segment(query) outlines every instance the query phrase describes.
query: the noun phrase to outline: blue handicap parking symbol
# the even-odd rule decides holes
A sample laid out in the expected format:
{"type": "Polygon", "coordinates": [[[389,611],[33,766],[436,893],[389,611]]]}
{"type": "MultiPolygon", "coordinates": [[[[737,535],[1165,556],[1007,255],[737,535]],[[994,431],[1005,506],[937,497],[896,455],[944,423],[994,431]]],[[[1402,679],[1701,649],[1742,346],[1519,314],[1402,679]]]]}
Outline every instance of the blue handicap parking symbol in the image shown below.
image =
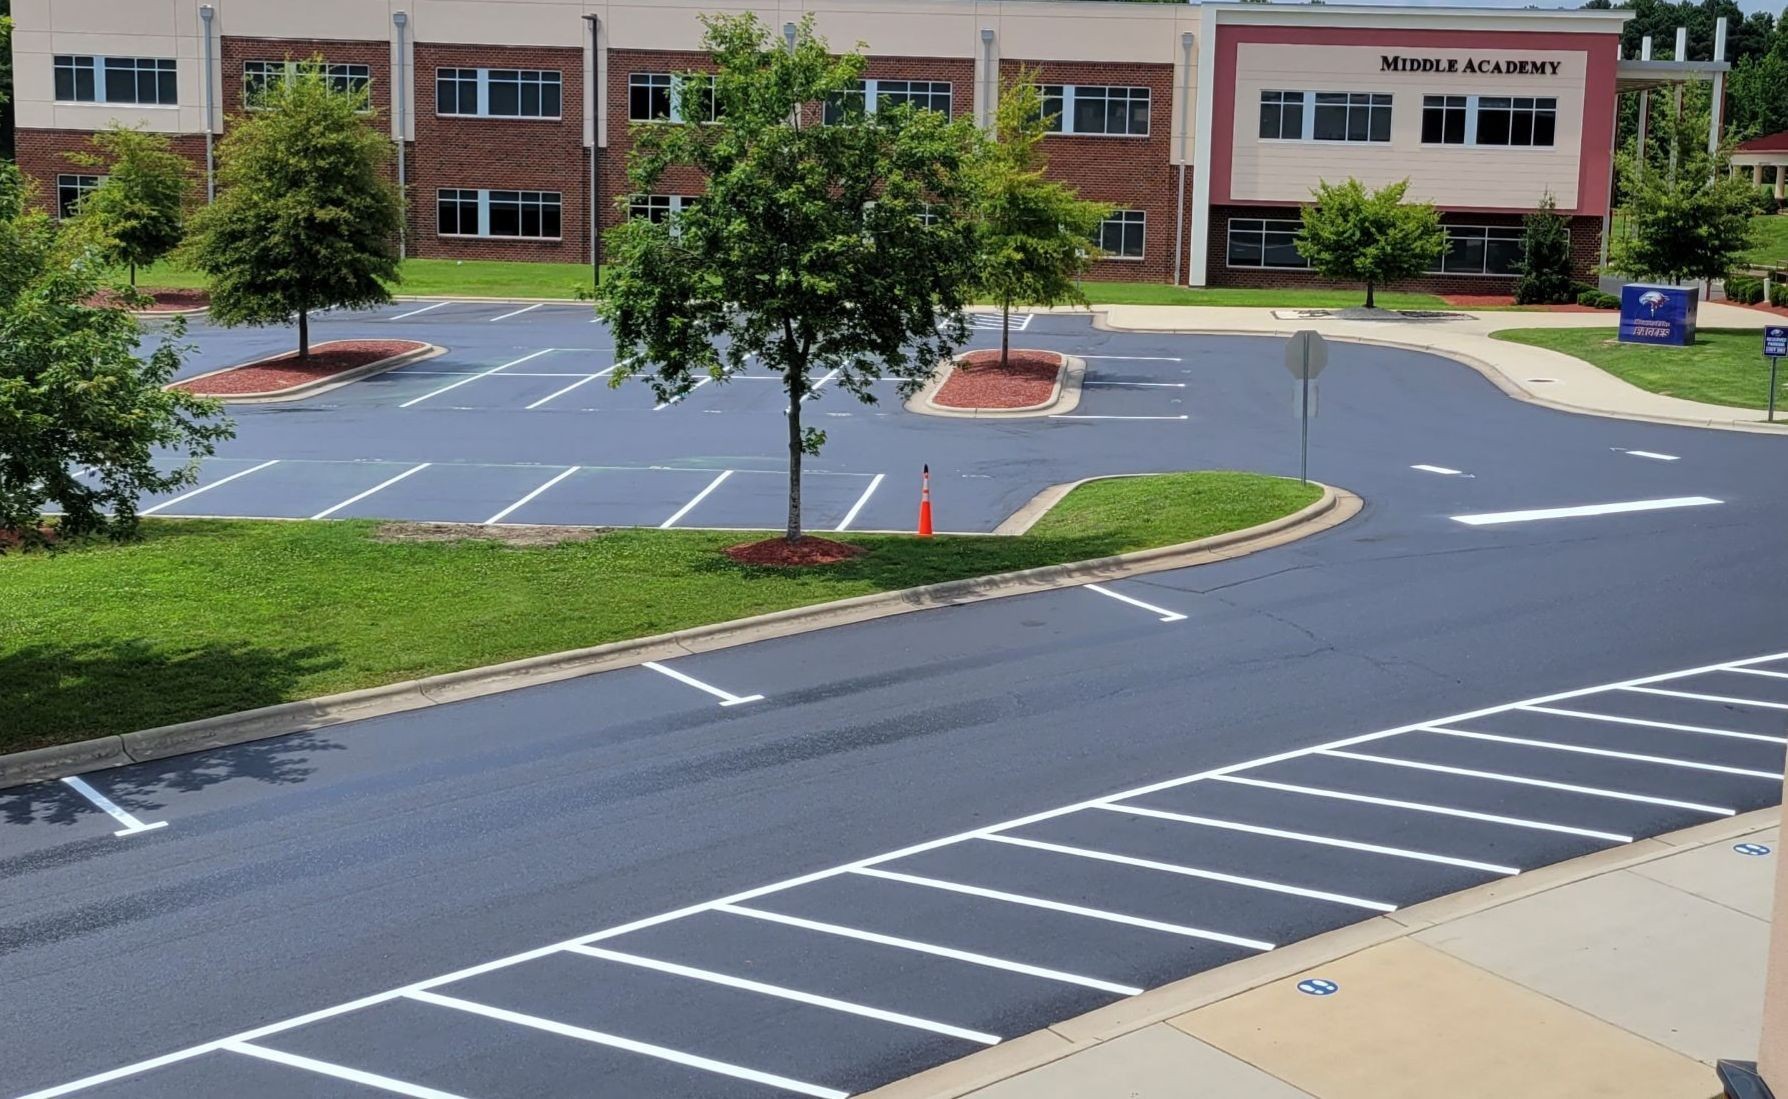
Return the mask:
{"type": "Polygon", "coordinates": [[[1741,854],[1751,856],[1762,856],[1767,855],[1772,851],[1769,846],[1756,843],[1745,842],[1734,845],[1733,850],[1741,854]]]}
{"type": "Polygon", "coordinates": [[[1338,992],[1338,984],[1332,981],[1324,979],[1307,979],[1300,982],[1297,987],[1300,992],[1315,996],[1327,996],[1338,992]]]}

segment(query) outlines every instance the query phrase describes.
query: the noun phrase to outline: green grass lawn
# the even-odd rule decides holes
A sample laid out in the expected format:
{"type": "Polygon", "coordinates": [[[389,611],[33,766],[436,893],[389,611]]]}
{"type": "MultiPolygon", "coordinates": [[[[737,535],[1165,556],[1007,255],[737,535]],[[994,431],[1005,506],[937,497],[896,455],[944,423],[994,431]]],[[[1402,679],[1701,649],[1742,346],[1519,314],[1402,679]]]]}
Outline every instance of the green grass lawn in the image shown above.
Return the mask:
{"type": "Polygon", "coordinates": [[[1742,255],[1745,261],[1752,264],[1788,267],[1788,213],[1760,216],[1751,219],[1758,244],[1742,255]]]}
{"type": "Polygon", "coordinates": [[[1023,537],[839,536],[871,552],[848,563],[796,571],[740,566],[717,551],[752,537],[734,532],[628,529],[548,547],[514,548],[481,539],[431,543],[381,541],[372,522],[145,521],[140,542],[94,543],[0,558],[0,752],[78,740],[870,593],[1171,544],[1259,524],[1316,500],[1319,491],[1295,481],[1236,472],[1202,472],[1100,481],[1078,488],[1023,537]]]}
{"type": "MultiPolygon", "coordinates": [[[[1608,328],[1589,329],[1516,329],[1494,333],[1495,337],[1558,351],[1583,359],[1639,387],[1659,394],[1729,406],[1759,409],[1767,406],[1769,383],[1769,361],[1761,356],[1762,333],[1755,329],[1698,329],[1696,344],[1685,348],[1620,344],[1608,328]]],[[[1788,407],[1788,392],[1778,396],[1778,407],[1788,407]]],[[[1788,383],[1788,368],[1781,380],[1788,383]]]]}

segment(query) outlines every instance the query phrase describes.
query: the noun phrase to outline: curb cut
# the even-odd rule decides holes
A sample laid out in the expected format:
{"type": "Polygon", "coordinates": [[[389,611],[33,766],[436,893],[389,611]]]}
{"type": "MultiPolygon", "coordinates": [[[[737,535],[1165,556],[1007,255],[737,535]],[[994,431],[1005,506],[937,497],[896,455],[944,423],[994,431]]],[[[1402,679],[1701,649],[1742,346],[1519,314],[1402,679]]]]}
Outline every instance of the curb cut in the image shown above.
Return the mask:
{"type": "Polygon", "coordinates": [[[1769,828],[1781,821],[1782,807],[1775,806],[1606,849],[1435,898],[1199,973],[1012,1039],[861,1094],[857,1099],[959,1099],[1117,1038],[1352,955],[1508,903],[1560,887],[1769,828]]]}
{"type": "Polygon", "coordinates": [[[1256,526],[1185,543],[1114,556],[871,594],[652,636],[545,655],[74,743],[0,755],[0,789],[111,767],[151,761],[585,676],[600,672],[932,608],[957,605],[1226,560],[1277,547],[1338,526],[1359,513],[1364,501],[1350,492],[1323,485],[1321,499],[1296,512],[1256,526]]]}
{"type": "MultiPolygon", "coordinates": [[[[207,395],[225,404],[262,404],[282,402],[327,392],[373,375],[444,355],[448,349],[425,342],[421,347],[335,374],[279,390],[240,394],[207,395]]],[[[283,352],[245,363],[235,364],[169,383],[164,389],[178,388],[199,380],[285,358],[291,352],[283,352]]],[[[314,351],[334,343],[352,341],[336,340],[312,346],[314,351]]]]}
{"type": "Polygon", "coordinates": [[[961,360],[954,357],[950,359],[946,368],[904,404],[905,409],[912,413],[945,418],[982,419],[1044,418],[1073,411],[1080,403],[1086,367],[1084,359],[1061,352],[1052,352],[1063,359],[1050,395],[1045,401],[1030,405],[1005,408],[966,408],[938,404],[934,398],[948,382],[961,360]]]}

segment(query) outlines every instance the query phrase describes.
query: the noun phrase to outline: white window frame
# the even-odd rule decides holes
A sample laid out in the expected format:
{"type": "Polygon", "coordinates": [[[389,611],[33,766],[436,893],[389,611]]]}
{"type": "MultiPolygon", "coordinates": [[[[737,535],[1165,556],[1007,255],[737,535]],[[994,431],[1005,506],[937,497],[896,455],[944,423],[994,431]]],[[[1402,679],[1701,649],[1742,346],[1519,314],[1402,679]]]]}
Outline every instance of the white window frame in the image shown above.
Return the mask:
{"type": "MultiPolygon", "coordinates": [[[[445,65],[436,67],[436,89],[435,98],[436,116],[446,118],[466,118],[499,119],[507,121],[563,121],[564,93],[564,70],[462,66],[445,65]],[[492,114],[490,108],[490,94],[491,76],[492,71],[532,74],[539,78],[556,75],[559,89],[559,111],[554,114],[492,114]],[[449,71],[459,74],[470,72],[476,73],[476,109],[474,113],[440,111],[439,90],[442,74],[449,71]]],[[[546,81],[539,80],[543,87],[546,81]]]]}
{"type": "Polygon", "coordinates": [[[1550,152],[1557,150],[1558,106],[1560,96],[1490,95],[1470,95],[1468,104],[1467,141],[1464,147],[1476,149],[1517,150],[1538,150],[1550,152]],[[1532,113],[1536,119],[1543,109],[1538,106],[1541,101],[1550,101],[1552,105],[1549,110],[1553,118],[1553,139],[1551,143],[1543,145],[1530,142],[1526,144],[1480,144],[1479,139],[1479,125],[1480,103],[1481,99],[1508,99],[1512,102],[1518,99],[1531,99],[1536,103],[1532,113]]]}
{"type": "Polygon", "coordinates": [[[639,218],[650,219],[650,210],[660,206],[666,213],[665,221],[672,221],[685,210],[700,202],[700,196],[676,194],[635,194],[629,196],[628,215],[630,219],[639,218]],[[643,214],[638,211],[643,208],[648,212],[643,214]]]}
{"type": "MultiPolygon", "coordinates": [[[[1306,257],[1302,266],[1295,267],[1275,264],[1266,264],[1265,259],[1265,241],[1266,225],[1274,223],[1301,226],[1301,220],[1294,218],[1260,216],[1262,217],[1230,217],[1225,220],[1225,266],[1232,269],[1251,271],[1313,271],[1313,267],[1306,257]],[[1231,244],[1235,232],[1233,224],[1238,221],[1262,222],[1262,262],[1258,264],[1239,264],[1234,262],[1231,244]]],[[[1284,233],[1282,228],[1271,232],[1284,233]]]]}
{"type": "MultiPolygon", "coordinates": [[[[177,58],[137,57],[115,57],[93,54],[57,54],[52,57],[52,95],[55,70],[61,67],[58,62],[65,58],[75,62],[90,61],[94,87],[94,98],[90,100],[77,99],[65,100],[57,99],[53,102],[64,104],[112,104],[107,95],[108,70],[112,62],[132,62],[132,72],[139,71],[134,63],[146,61],[171,64],[175,80],[175,96],[172,102],[157,102],[147,103],[136,99],[121,101],[112,105],[137,107],[148,109],[172,109],[180,107],[179,90],[179,62],[177,58]]],[[[159,68],[154,70],[158,75],[157,85],[159,90],[159,72],[166,71],[159,68]]],[[[78,71],[82,67],[77,64],[71,67],[78,71]]]]}
{"type": "Polygon", "coordinates": [[[502,241],[554,242],[563,240],[565,204],[563,192],[530,191],[518,188],[488,188],[445,187],[437,189],[437,237],[449,239],[484,239],[502,241]],[[491,233],[491,197],[494,192],[515,193],[522,196],[537,196],[542,200],[549,196],[556,197],[560,213],[560,234],[552,236],[533,236],[491,233]],[[439,210],[443,195],[448,192],[464,195],[469,192],[477,195],[477,233],[439,233],[439,210]]]}
{"type": "MultiPolygon", "coordinates": [[[[635,124],[683,124],[688,122],[683,107],[685,79],[683,74],[658,72],[632,72],[628,78],[628,122],[635,124]],[[669,116],[665,118],[635,118],[632,114],[632,92],[635,86],[635,80],[641,78],[658,79],[669,78],[669,116]]],[[[710,78],[707,94],[712,98],[718,94],[710,78]]],[[[718,117],[697,119],[700,124],[709,124],[718,121],[718,117]]],[[[659,85],[648,85],[655,88],[659,85]]]]}
{"type": "Polygon", "coordinates": [[[1155,113],[1152,90],[1145,86],[1129,85],[1078,85],[1065,83],[1040,85],[1045,99],[1054,97],[1047,94],[1050,88],[1061,88],[1062,109],[1056,120],[1056,127],[1047,131],[1047,136],[1082,136],[1139,139],[1145,139],[1151,136],[1155,113]],[[1148,124],[1141,133],[1112,133],[1108,131],[1081,131],[1074,128],[1077,94],[1080,87],[1105,89],[1122,88],[1128,91],[1142,91],[1148,104],[1148,124]]]}
{"type": "Polygon", "coordinates": [[[56,215],[58,221],[66,220],[72,213],[64,213],[62,195],[65,188],[70,188],[79,191],[76,201],[77,204],[100,187],[107,177],[101,174],[75,173],[59,173],[56,177],[56,215]],[[73,180],[78,182],[68,184],[63,181],[73,180]],[[77,181],[92,181],[85,184],[77,181]]]}
{"type": "MultiPolygon", "coordinates": [[[[1520,241],[1525,251],[1525,226],[1492,225],[1442,224],[1448,239],[1448,249],[1455,230],[1473,230],[1483,232],[1491,231],[1506,232],[1513,231],[1521,234],[1520,241]]],[[[1511,279],[1519,277],[1519,272],[1465,271],[1446,271],[1437,266],[1423,273],[1432,276],[1475,278],[1511,279]]],[[[1448,250],[1443,250],[1437,264],[1443,264],[1448,250]]],[[[1487,263],[1488,251],[1486,246],[1485,254],[1487,263]]],[[[1567,227],[1567,243],[1569,239],[1569,231],[1567,227]]]]}
{"type": "MultiPolygon", "coordinates": [[[[946,106],[941,112],[946,118],[953,117],[956,107],[954,84],[950,81],[937,81],[900,78],[868,78],[855,82],[859,86],[845,95],[862,95],[864,116],[869,117],[878,113],[884,92],[883,85],[905,85],[910,96],[912,85],[926,85],[930,89],[924,94],[934,97],[939,94],[937,89],[942,88],[942,94],[946,100],[946,106]]],[[[824,119],[830,105],[822,103],[822,123],[829,125],[840,124],[824,119]]],[[[923,109],[938,110],[934,106],[923,109]]]]}
{"type": "Polygon", "coordinates": [[[1104,254],[1099,257],[1101,261],[1126,262],[1141,262],[1147,258],[1147,239],[1148,229],[1147,214],[1146,210],[1127,209],[1113,210],[1111,216],[1101,221],[1098,238],[1095,242],[1104,254]],[[1107,226],[1115,223],[1124,229],[1133,224],[1139,224],[1142,230],[1142,251],[1135,255],[1128,255],[1104,250],[1104,239],[1107,226]]]}
{"type": "Polygon", "coordinates": [[[1259,91],[1260,100],[1255,113],[1255,132],[1258,140],[1265,142],[1286,142],[1306,140],[1310,130],[1310,92],[1266,88],[1259,91]],[[1280,100],[1273,104],[1281,110],[1280,137],[1259,137],[1259,109],[1268,105],[1264,98],[1269,95],[1281,96],[1280,100]],[[1292,137],[1283,136],[1284,128],[1283,111],[1295,103],[1299,114],[1298,136],[1292,137]]]}
{"type": "MultiPolygon", "coordinates": [[[[1288,97],[1302,96],[1301,133],[1295,137],[1263,138],[1257,136],[1256,140],[1265,143],[1301,142],[1315,144],[1344,146],[1391,146],[1395,140],[1394,128],[1385,140],[1368,139],[1363,140],[1324,138],[1317,138],[1315,134],[1317,95],[1384,96],[1391,98],[1392,103],[1383,105],[1366,104],[1361,106],[1368,111],[1368,120],[1372,110],[1385,110],[1391,113],[1393,128],[1395,123],[1396,96],[1395,92],[1345,91],[1298,91],[1290,89],[1261,89],[1261,94],[1272,92],[1288,97]]],[[[1258,107],[1257,103],[1255,132],[1258,136],[1258,107]]],[[[1346,106],[1349,111],[1359,108],[1350,103],[1346,106]]]]}
{"type": "MultiPolygon", "coordinates": [[[[339,78],[347,81],[348,92],[354,92],[354,81],[361,80],[360,88],[368,93],[369,104],[360,113],[370,113],[374,110],[371,104],[372,74],[370,64],[330,62],[326,60],[316,66],[332,83],[339,78]],[[334,70],[344,70],[340,74],[334,70]]],[[[251,66],[266,66],[270,70],[262,74],[271,80],[273,68],[283,67],[283,79],[289,82],[301,68],[313,65],[311,60],[298,60],[246,59],[243,64],[243,103],[246,110],[259,110],[251,98],[249,83],[251,66]]]]}

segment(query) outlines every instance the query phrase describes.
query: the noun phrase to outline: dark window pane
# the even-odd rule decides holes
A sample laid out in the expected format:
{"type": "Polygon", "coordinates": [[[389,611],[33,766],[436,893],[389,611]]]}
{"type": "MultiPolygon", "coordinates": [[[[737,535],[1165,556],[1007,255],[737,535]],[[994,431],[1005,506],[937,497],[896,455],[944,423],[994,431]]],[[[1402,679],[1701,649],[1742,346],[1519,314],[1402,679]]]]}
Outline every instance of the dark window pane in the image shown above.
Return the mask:
{"type": "Polygon", "coordinates": [[[1533,142],[1533,116],[1531,112],[1516,111],[1512,116],[1511,123],[1510,144],[1518,146],[1531,146],[1533,142]]]}
{"type": "Polygon", "coordinates": [[[1356,107],[1349,110],[1347,140],[1352,141],[1365,141],[1370,139],[1370,129],[1371,115],[1368,109],[1356,107]]]}
{"type": "Polygon", "coordinates": [[[562,221],[561,206],[557,203],[543,207],[542,224],[542,236],[550,238],[557,238],[562,236],[562,221]]]}
{"type": "Polygon", "coordinates": [[[500,204],[493,197],[490,207],[490,235],[497,236],[515,237],[521,235],[521,221],[519,204],[511,202],[500,204]]]}
{"type": "Polygon", "coordinates": [[[1146,98],[1138,100],[1132,100],[1130,110],[1130,123],[1128,133],[1136,135],[1146,135],[1149,131],[1150,101],[1146,98]]]}
{"type": "Polygon", "coordinates": [[[554,118],[562,116],[562,81],[555,79],[542,84],[541,93],[541,112],[544,117],[554,118]]]}
{"type": "Polygon", "coordinates": [[[1230,265],[1257,267],[1263,264],[1263,246],[1262,237],[1259,231],[1239,228],[1244,225],[1257,226],[1259,222],[1244,222],[1232,221],[1229,236],[1228,261],[1230,265]]]}
{"type": "Polygon", "coordinates": [[[1063,132],[1064,95],[1062,85],[1049,85],[1041,87],[1042,97],[1042,112],[1048,123],[1048,132],[1063,132]]]}
{"type": "Polygon", "coordinates": [[[1481,145],[1505,145],[1509,144],[1510,124],[1509,112],[1505,110],[1486,110],[1481,103],[1478,115],[1478,124],[1477,143],[1481,145]]]}
{"type": "Polygon", "coordinates": [[[1445,110],[1427,107],[1423,111],[1423,120],[1421,141],[1425,144],[1433,144],[1442,143],[1445,139],[1445,133],[1448,120],[1445,110]]]}
{"type": "Polygon", "coordinates": [[[1450,109],[1447,113],[1444,142],[1448,144],[1465,144],[1466,138],[1467,112],[1462,108],[1457,109],[1450,109]]]}
{"type": "Polygon", "coordinates": [[[1264,245],[1264,265],[1270,267],[1293,268],[1302,268],[1307,265],[1296,247],[1295,233],[1266,233],[1264,245]]]}
{"type": "Polygon", "coordinates": [[[1320,98],[1315,110],[1313,135],[1315,140],[1324,141],[1336,141],[1345,140],[1347,135],[1347,107],[1320,103],[1320,98]]]}
{"type": "Polygon", "coordinates": [[[1533,142],[1534,146],[1550,147],[1555,144],[1556,114],[1550,112],[1537,113],[1534,119],[1533,136],[1533,142]]]}
{"type": "Polygon", "coordinates": [[[159,75],[158,87],[159,95],[157,102],[166,105],[178,104],[177,73],[173,71],[163,70],[159,75]]]}
{"type": "Polygon", "coordinates": [[[1391,112],[1388,108],[1374,107],[1370,113],[1370,125],[1369,140],[1377,142],[1389,142],[1391,134],[1391,112]]]}
{"type": "Polygon", "coordinates": [[[1124,241],[1124,255],[1139,258],[1143,257],[1144,251],[1145,225],[1139,223],[1133,223],[1125,226],[1124,241]]]}
{"type": "Polygon", "coordinates": [[[1259,137],[1263,139],[1278,139],[1281,135],[1280,129],[1283,108],[1276,103],[1269,103],[1263,102],[1260,107],[1259,137]]]}
{"type": "Polygon", "coordinates": [[[1490,274],[1516,274],[1522,258],[1523,248],[1521,239],[1498,239],[1494,237],[1487,242],[1485,255],[1486,271],[1490,274]]]}
{"type": "Polygon", "coordinates": [[[458,112],[457,84],[443,76],[437,79],[437,114],[454,114],[458,112]]]}
{"type": "Polygon", "coordinates": [[[137,102],[136,85],[136,75],[133,67],[126,67],[117,63],[108,63],[106,67],[105,94],[108,102],[128,104],[137,102]]]}
{"type": "Polygon", "coordinates": [[[513,117],[521,114],[521,92],[520,85],[513,81],[498,81],[493,73],[488,89],[488,109],[490,116],[513,117]]]}
{"type": "Polygon", "coordinates": [[[1073,124],[1074,133],[1096,134],[1105,132],[1105,112],[1106,102],[1102,96],[1082,96],[1077,94],[1073,124]]]}
{"type": "Polygon", "coordinates": [[[1303,138],[1303,108],[1301,98],[1287,103],[1283,109],[1281,125],[1281,138],[1295,140],[1303,138]]]}
{"type": "Polygon", "coordinates": [[[1485,269],[1485,243],[1481,235],[1473,235],[1453,236],[1449,242],[1449,247],[1445,259],[1445,270],[1452,273],[1481,274],[1485,269]]]}
{"type": "Polygon", "coordinates": [[[76,100],[74,70],[70,67],[57,66],[54,75],[55,83],[54,98],[59,101],[68,102],[76,100]]]}

